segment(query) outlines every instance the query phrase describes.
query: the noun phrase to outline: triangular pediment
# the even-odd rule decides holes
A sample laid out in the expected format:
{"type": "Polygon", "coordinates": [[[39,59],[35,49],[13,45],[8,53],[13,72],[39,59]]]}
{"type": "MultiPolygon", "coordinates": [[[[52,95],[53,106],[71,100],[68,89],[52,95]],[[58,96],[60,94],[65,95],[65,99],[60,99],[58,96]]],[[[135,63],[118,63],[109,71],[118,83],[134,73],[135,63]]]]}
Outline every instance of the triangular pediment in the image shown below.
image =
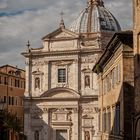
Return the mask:
{"type": "Polygon", "coordinates": [[[72,39],[80,37],[79,36],[79,35],[67,29],[63,28],[60,28],[47,35],[42,38],[42,40],[43,40],[58,39],[56,40],[60,39],[72,39]]]}
{"type": "Polygon", "coordinates": [[[60,98],[58,99],[63,98],[69,98],[67,99],[72,98],[80,98],[80,95],[75,91],[71,89],[67,88],[55,88],[53,89],[52,89],[43,93],[41,96],[41,97],[56,98],[60,98]]]}

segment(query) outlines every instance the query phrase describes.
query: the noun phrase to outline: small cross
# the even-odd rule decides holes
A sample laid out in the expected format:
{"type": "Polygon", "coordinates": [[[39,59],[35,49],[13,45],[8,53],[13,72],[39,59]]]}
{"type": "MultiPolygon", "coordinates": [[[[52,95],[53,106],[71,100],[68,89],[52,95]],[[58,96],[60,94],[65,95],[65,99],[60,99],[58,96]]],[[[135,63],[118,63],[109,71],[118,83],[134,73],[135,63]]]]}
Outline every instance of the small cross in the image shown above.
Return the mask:
{"type": "Polygon", "coordinates": [[[26,45],[29,49],[30,45],[30,44],[29,39],[26,45]]]}
{"type": "Polygon", "coordinates": [[[30,52],[31,51],[30,46],[31,46],[29,40],[28,41],[26,45],[28,50],[26,51],[30,52]]]}
{"type": "Polygon", "coordinates": [[[61,15],[61,19],[63,19],[64,14],[63,10],[60,14],[61,15]]]}

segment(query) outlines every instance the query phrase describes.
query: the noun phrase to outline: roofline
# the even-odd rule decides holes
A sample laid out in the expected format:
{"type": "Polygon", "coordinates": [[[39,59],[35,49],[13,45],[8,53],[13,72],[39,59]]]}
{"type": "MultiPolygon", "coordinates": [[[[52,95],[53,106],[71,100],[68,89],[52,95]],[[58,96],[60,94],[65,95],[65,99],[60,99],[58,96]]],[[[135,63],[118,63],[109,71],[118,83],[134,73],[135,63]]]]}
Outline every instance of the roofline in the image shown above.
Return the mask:
{"type": "Polygon", "coordinates": [[[106,60],[107,60],[113,55],[111,51],[109,50],[113,49],[113,51],[116,51],[117,48],[113,47],[115,46],[121,42],[123,41],[119,38],[121,34],[122,35],[132,35],[132,41],[133,39],[133,31],[131,30],[126,30],[128,31],[124,31],[116,32],[111,39],[105,48],[107,48],[105,50],[99,59],[94,66],[92,70],[94,72],[98,74],[99,73],[102,72],[102,64],[106,65],[104,64],[106,63],[102,63],[106,60]],[[97,66],[99,71],[100,72],[97,72],[97,66]],[[109,55],[110,54],[112,55],[109,55]]]}
{"type": "Polygon", "coordinates": [[[47,37],[49,39],[50,38],[56,33],[58,33],[62,31],[67,31],[72,34],[77,36],[78,37],[79,37],[79,33],[78,35],[77,33],[70,30],[66,28],[60,28],[62,27],[59,28],[55,30],[50,33],[49,33],[43,37],[42,36],[42,40],[45,40],[47,37]]]}
{"type": "Polygon", "coordinates": [[[7,67],[11,67],[17,69],[18,69],[25,72],[25,70],[11,65],[8,64],[0,66],[0,68],[7,67]]]}

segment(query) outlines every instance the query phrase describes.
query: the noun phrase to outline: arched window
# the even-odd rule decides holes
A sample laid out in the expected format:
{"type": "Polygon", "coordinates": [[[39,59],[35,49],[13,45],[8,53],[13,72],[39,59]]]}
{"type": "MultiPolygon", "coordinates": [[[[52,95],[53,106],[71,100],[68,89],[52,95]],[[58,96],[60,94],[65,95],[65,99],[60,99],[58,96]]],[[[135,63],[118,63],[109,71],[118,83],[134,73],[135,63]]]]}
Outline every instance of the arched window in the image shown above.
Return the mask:
{"type": "Polygon", "coordinates": [[[85,77],[85,87],[90,87],[90,77],[91,76],[87,75],[85,77]]]}
{"type": "Polygon", "coordinates": [[[39,140],[39,131],[36,130],[34,134],[34,140],[39,140]]]}
{"type": "Polygon", "coordinates": [[[40,78],[38,77],[36,78],[35,79],[35,89],[38,88],[40,88],[40,78]]]}

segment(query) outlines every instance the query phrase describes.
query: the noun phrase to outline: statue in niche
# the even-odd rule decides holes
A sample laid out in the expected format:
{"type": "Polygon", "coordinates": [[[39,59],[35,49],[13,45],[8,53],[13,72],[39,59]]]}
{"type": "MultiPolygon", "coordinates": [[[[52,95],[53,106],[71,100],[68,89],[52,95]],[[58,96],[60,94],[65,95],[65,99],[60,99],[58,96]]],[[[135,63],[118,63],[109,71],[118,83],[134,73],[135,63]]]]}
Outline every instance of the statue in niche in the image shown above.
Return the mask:
{"type": "Polygon", "coordinates": [[[90,135],[89,131],[85,131],[85,137],[84,135],[85,139],[84,137],[85,140],[90,140],[90,135]]]}
{"type": "Polygon", "coordinates": [[[91,76],[87,75],[85,77],[85,87],[90,87],[90,77],[91,76]]]}
{"type": "Polygon", "coordinates": [[[34,135],[34,139],[37,140],[39,140],[39,131],[35,131],[34,135]]]}
{"type": "Polygon", "coordinates": [[[140,0],[137,0],[137,5],[140,9],[140,0]]]}
{"type": "Polygon", "coordinates": [[[36,78],[35,79],[35,89],[40,88],[40,78],[38,77],[36,78]]]}

